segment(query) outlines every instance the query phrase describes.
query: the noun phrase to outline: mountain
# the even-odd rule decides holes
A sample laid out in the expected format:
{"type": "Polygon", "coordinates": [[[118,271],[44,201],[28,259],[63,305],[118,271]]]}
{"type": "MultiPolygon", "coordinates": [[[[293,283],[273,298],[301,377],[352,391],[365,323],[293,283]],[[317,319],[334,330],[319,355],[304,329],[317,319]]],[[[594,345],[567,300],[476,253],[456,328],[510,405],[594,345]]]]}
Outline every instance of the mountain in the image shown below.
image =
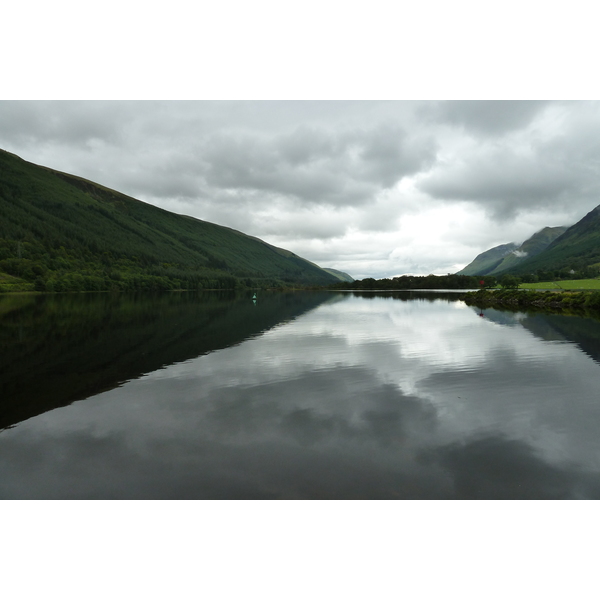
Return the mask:
{"type": "Polygon", "coordinates": [[[519,274],[547,270],[567,270],[581,271],[585,269],[600,267],[600,206],[597,206],[578,222],[569,228],[538,254],[525,260],[511,269],[511,273],[519,274]]]}
{"type": "Polygon", "coordinates": [[[557,238],[567,231],[568,227],[561,226],[559,227],[546,227],[534,234],[519,246],[514,243],[510,243],[495,247],[477,256],[473,261],[457,274],[466,275],[498,275],[513,270],[527,259],[535,256],[541,253],[557,238]]]}
{"type": "Polygon", "coordinates": [[[508,255],[513,252],[519,247],[514,243],[499,245],[480,254],[469,264],[460,271],[455,274],[460,275],[484,275],[488,274],[496,268],[504,259],[508,255]]]}
{"type": "Polygon", "coordinates": [[[289,251],[270,245],[259,239],[229,228],[169,212],[82,178],[30,163],[13,154],[0,150],[0,291],[31,289],[51,291],[84,290],[188,289],[279,286],[286,285],[327,285],[339,281],[338,277],[289,251]]]}
{"type": "Polygon", "coordinates": [[[550,244],[567,230],[568,226],[560,226],[558,227],[546,227],[539,231],[529,238],[515,250],[508,254],[494,270],[489,273],[495,275],[503,273],[516,267],[526,259],[537,255],[547,248],[550,244]]]}
{"type": "Polygon", "coordinates": [[[350,275],[344,272],[339,271],[335,269],[329,268],[323,268],[325,271],[333,275],[339,280],[347,282],[352,282],[355,280],[350,275]]]}

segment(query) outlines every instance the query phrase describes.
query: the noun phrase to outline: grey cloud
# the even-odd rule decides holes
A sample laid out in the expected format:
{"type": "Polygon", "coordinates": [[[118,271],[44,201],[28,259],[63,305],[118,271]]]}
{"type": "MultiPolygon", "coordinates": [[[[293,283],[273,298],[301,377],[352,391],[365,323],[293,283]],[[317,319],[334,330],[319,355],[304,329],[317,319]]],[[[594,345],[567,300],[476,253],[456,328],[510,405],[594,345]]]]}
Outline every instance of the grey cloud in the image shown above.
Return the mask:
{"type": "MultiPolygon", "coordinates": [[[[71,102],[6,102],[0,102],[0,136],[3,148],[39,164],[79,175],[168,209],[178,203],[193,216],[230,226],[260,237],[277,230],[312,239],[355,233],[386,232],[398,226],[410,204],[415,214],[427,207],[436,213],[419,192],[426,192],[440,206],[467,201],[491,218],[504,227],[519,226],[513,219],[522,212],[529,212],[532,232],[549,224],[545,215],[560,213],[573,223],[600,202],[600,104],[592,102],[485,101],[417,102],[190,102],[71,102]],[[390,189],[397,194],[396,201],[380,202],[390,189]],[[321,207],[320,222],[310,214],[321,207]],[[394,187],[404,179],[406,184],[399,192],[394,187]],[[354,215],[339,217],[345,207],[354,215]]],[[[423,274],[436,270],[438,264],[456,264],[462,256],[419,260],[423,274]]],[[[492,227],[473,250],[473,256],[490,246],[492,227]]],[[[397,263],[388,267],[397,274],[404,267],[397,263]]],[[[461,232],[463,241],[472,234],[461,232]]]]}
{"type": "Polygon", "coordinates": [[[462,443],[455,443],[437,448],[434,452],[424,454],[425,460],[434,457],[452,475],[456,497],[466,499],[562,499],[597,498],[600,493],[600,478],[597,474],[583,471],[579,472],[553,465],[536,455],[533,448],[525,442],[507,439],[499,436],[491,436],[462,443]]]}
{"type": "Polygon", "coordinates": [[[314,127],[300,126],[291,133],[280,137],[276,143],[279,151],[284,159],[294,165],[301,165],[315,161],[339,152],[335,140],[325,131],[314,127]]]}
{"type": "Polygon", "coordinates": [[[329,239],[341,236],[347,231],[348,225],[342,220],[337,220],[334,218],[323,218],[323,216],[317,214],[313,215],[309,214],[300,215],[295,219],[290,220],[284,219],[255,220],[255,228],[259,229],[267,234],[277,236],[289,238],[318,239],[329,239]]]}
{"type": "Polygon", "coordinates": [[[373,186],[347,177],[343,164],[336,163],[335,159],[326,159],[314,164],[309,162],[294,166],[290,165],[277,151],[276,143],[260,140],[247,136],[242,137],[222,134],[211,139],[203,156],[207,162],[206,177],[208,184],[217,187],[246,190],[263,190],[285,196],[289,195],[310,203],[349,204],[366,202],[374,190],[373,186]]]}
{"type": "Polygon", "coordinates": [[[449,101],[432,103],[423,106],[419,112],[424,118],[439,122],[462,127],[475,134],[488,136],[501,134],[526,127],[548,105],[548,101],[491,101],[449,101]]]}
{"type": "Polygon", "coordinates": [[[392,123],[387,123],[364,133],[358,139],[361,149],[361,158],[364,163],[362,170],[364,176],[377,183],[383,188],[392,186],[403,177],[428,169],[435,157],[436,144],[430,137],[420,136],[409,136],[405,130],[396,124],[392,123]]]}
{"type": "Polygon", "coordinates": [[[105,102],[87,102],[63,101],[55,102],[31,101],[25,102],[7,101],[2,103],[0,114],[0,132],[4,138],[25,144],[32,143],[49,143],[74,144],[78,146],[89,144],[94,140],[115,143],[122,141],[123,126],[128,120],[128,111],[134,107],[126,104],[105,102]]]}
{"type": "Polygon", "coordinates": [[[207,143],[203,157],[208,163],[206,178],[209,184],[222,187],[266,190],[284,195],[291,195],[305,202],[338,205],[359,205],[370,201],[377,191],[391,187],[403,177],[417,172],[434,159],[434,145],[431,139],[413,139],[395,124],[384,124],[371,129],[343,131],[335,134],[313,128],[301,127],[289,134],[267,138],[243,134],[223,133],[213,136],[207,143]]]}
{"type": "Polygon", "coordinates": [[[125,402],[92,407],[91,421],[102,425],[62,431],[17,429],[0,438],[1,498],[350,498],[439,497],[441,493],[435,471],[427,472],[415,465],[412,453],[406,449],[408,439],[436,426],[435,409],[416,397],[403,395],[393,384],[380,384],[374,371],[362,368],[348,368],[343,379],[333,371],[302,372],[297,378],[247,387],[222,387],[217,397],[190,397],[185,382],[171,382],[169,399],[166,403],[157,390],[143,401],[161,405],[164,423],[136,419],[135,411],[129,413],[125,402]],[[346,402],[336,404],[326,392],[345,389],[346,402]]]}
{"type": "Polygon", "coordinates": [[[540,160],[519,156],[508,150],[504,151],[498,150],[484,156],[476,156],[469,162],[457,164],[434,173],[419,184],[420,189],[438,199],[474,201],[490,209],[498,217],[512,217],[521,209],[547,205],[563,200],[578,187],[579,181],[576,173],[563,164],[545,164],[540,160]]]}
{"type": "MultiPolygon", "coordinates": [[[[489,210],[496,219],[514,218],[521,210],[550,209],[554,207],[588,210],[597,204],[600,197],[600,185],[597,178],[600,173],[600,146],[595,138],[587,133],[568,136],[557,136],[547,141],[541,141],[523,150],[516,142],[484,147],[476,151],[466,152],[462,158],[433,170],[429,175],[421,179],[418,185],[421,190],[438,199],[474,202],[489,210]],[[582,151],[581,145],[587,145],[586,151],[582,151]],[[578,204],[584,209],[577,209],[578,204]]],[[[591,124],[593,130],[600,134],[598,124],[591,124]]]]}

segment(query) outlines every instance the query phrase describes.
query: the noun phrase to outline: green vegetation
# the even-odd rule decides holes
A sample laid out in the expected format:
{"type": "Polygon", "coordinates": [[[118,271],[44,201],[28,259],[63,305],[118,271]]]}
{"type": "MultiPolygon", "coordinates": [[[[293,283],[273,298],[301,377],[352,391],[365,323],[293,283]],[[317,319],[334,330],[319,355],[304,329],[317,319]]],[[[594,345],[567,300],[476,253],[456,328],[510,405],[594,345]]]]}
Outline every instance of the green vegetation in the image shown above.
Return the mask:
{"type": "MultiPolygon", "coordinates": [[[[524,243],[515,251],[507,250],[511,244],[491,249],[481,254],[458,274],[482,275],[493,274],[510,274],[521,278],[523,283],[536,284],[540,282],[557,282],[561,280],[576,280],[596,278],[600,273],[600,206],[598,206],[577,223],[566,229],[562,227],[546,228],[537,233],[524,243]],[[498,254],[505,253],[504,258],[498,259],[498,254]]],[[[554,285],[550,287],[565,287],[554,285]]]]}
{"type": "Polygon", "coordinates": [[[508,243],[490,249],[480,254],[467,266],[457,273],[457,275],[468,275],[472,276],[483,275],[490,273],[496,269],[508,255],[517,249],[517,245],[513,243],[508,243]]]}
{"type": "Polygon", "coordinates": [[[577,273],[590,272],[588,277],[592,277],[598,274],[598,264],[600,260],[600,207],[596,207],[582,219],[551,243],[544,251],[533,257],[528,258],[511,270],[512,273],[518,275],[522,273],[537,273],[540,279],[552,279],[541,276],[541,272],[546,271],[563,272],[570,273],[575,276],[569,278],[578,279],[577,273]]]}
{"type": "Polygon", "coordinates": [[[516,267],[529,258],[536,256],[546,249],[550,244],[567,230],[567,227],[546,227],[532,236],[514,251],[508,254],[489,274],[497,275],[503,273],[509,272],[516,267]]]}
{"type": "Polygon", "coordinates": [[[347,273],[330,268],[323,268],[323,270],[324,270],[332,275],[333,275],[338,279],[342,281],[351,282],[355,280],[348,274],[347,273]]]}
{"type": "Polygon", "coordinates": [[[581,309],[600,310],[600,291],[567,291],[563,292],[545,291],[530,291],[514,289],[504,289],[502,290],[479,290],[475,292],[469,292],[460,297],[468,304],[484,308],[494,306],[525,307],[568,309],[576,310],[581,309]]]}
{"type": "Polygon", "coordinates": [[[600,290],[600,279],[582,279],[580,280],[567,280],[551,281],[531,283],[521,283],[519,287],[526,289],[542,289],[540,290],[548,289],[571,290],[600,290]]]}
{"type": "Polygon", "coordinates": [[[521,277],[524,283],[553,282],[566,279],[571,280],[596,278],[600,273],[600,205],[568,229],[562,228],[545,228],[530,238],[515,252],[507,252],[505,257],[494,265],[491,259],[486,262],[485,257],[493,254],[499,249],[506,249],[509,245],[498,247],[481,254],[458,274],[494,274],[507,273],[521,277]]]}
{"type": "Polygon", "coordinates": [[[232,229],[166,211],[78,177],[31,164],[10,153],[0,150],[0,292],[23,291],[69,291],[205,289],[229,289],[249,287],[272,287],[325,285],[339,280],[335,276],[294,254],[232,229]]]}
{"type": "Polygon", "coordinates": [[[501,277],[499,281],[499,285],[504,289],[518,289],[521,283],[520,279],[512,275],[506,274],[501,277]]]}
{"type": "Polygon", "coordinates": [[[442,276],[431,275],[423,276],[403,276],[391,278],[386,278],[378,280],[371,278],[349,282],[339,282],[331,287],[332,289],[349,290],[398,290],[421,289],[478,289],[484,287],[495,287],[497,284],[497,279],[493,276],[477,277],[454,274],[449,274],[442,276]]]}
{"type": "Polygon", "coordinates": [[[564,227],[547,227],[537,232],[519,246],[513,243],[498,246],[478,255],[474,260],[457,274],[474,275],[497,275],[508,272],[528,258],[538,255],[569,228],[564,227]]]}

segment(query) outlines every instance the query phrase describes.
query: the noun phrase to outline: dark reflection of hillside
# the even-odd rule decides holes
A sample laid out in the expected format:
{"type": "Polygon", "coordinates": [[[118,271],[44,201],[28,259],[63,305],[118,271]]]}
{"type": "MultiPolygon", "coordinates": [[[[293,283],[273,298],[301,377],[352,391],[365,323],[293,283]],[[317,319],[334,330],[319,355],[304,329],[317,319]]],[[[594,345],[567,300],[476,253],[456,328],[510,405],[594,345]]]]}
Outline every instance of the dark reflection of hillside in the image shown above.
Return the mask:
{"type": "Polygon", "coordinates": [[[122,295],[99,294],[43,296],[0,296],[0,430],[42,413],[115,387],[124,382],[167,365],[239,343],[279,324],[293,319],[323,303],[335,299],[331,293],[261,293],[255,305],[249,294],[207,292],[203,293],[171,293],[156,295],[122,295]]]}
{"type": "MultiPolygon", "coordinates": [[[[487,308],[482,311],[484,318],[502,325],[520,325],[537,337],[545,341],[562,341],[574,343],[585,353],[600,364],[600,318],[582,317],[574,315],[563,315],[540,312],[518,312],[507,310],[500,310],[487,308]]],[[[475,309],[479,314],[480,308],[475,309]]]]}
{"type": "Polygon", "coordinates": [[[539,313],[528,316],[522,322],[523,326],[537,336],[549,340],[565,340],[573,342],[585,353],[600,364],[600,320],[574,316],[566,316],[550,314],[546,315],[539,313]]]}

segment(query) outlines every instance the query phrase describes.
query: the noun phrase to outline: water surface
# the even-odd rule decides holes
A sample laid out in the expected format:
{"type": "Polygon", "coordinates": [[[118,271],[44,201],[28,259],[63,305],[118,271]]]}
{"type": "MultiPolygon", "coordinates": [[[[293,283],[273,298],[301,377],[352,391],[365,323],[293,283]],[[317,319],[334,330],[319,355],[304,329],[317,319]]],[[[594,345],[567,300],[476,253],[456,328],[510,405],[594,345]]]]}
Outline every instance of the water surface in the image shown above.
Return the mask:
{"type": "Polygon", "coordinates": [[[301,293],[261,293],[255,303],[250,294],[74,295],[0,297],[0,498],[425,499],[600,498],[600,321],[582,317],[472,309],[452,295],[305,292],[301,293]]]}

